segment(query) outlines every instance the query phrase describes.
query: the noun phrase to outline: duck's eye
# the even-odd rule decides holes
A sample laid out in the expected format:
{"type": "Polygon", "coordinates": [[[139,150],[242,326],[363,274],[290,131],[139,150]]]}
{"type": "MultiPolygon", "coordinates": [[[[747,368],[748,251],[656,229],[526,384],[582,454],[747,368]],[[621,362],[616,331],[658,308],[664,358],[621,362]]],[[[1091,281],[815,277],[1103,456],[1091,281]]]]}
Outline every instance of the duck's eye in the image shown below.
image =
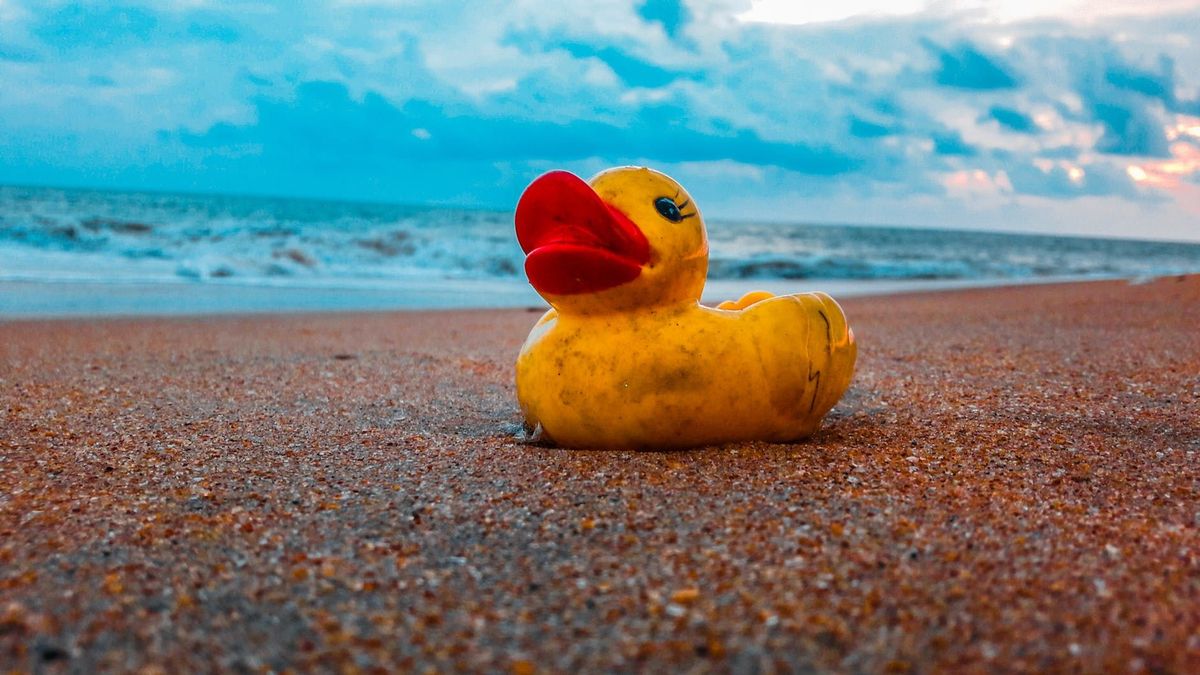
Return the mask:
{"type": "Polygon", "coordinates": [[[683,216],[676,204],[670,197],[660,197],[653,202],[658,213],[671,222],[682,222],[683,216]]]}

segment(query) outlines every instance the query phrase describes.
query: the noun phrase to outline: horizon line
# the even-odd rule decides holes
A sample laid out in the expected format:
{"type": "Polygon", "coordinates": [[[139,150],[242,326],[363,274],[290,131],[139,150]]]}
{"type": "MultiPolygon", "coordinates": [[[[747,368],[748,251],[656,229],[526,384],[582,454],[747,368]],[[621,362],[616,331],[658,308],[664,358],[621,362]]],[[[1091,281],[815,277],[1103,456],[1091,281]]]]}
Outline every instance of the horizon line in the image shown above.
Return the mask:
{"type": "MultiPolygon", "coordinates": [[[[121,187],[86,185],[20,183],[0,182],[0,189],[9,188],[51,190],[74,190],[83,192],[164,195],[191,197],[231,197],[268,200],[281,200],[420,209],[436,209],[502,213],[512,214],[515,210],[515,203],[510,207],[472,205],[432,202],[418,203],[367,198],[251,192],[226,192],[198,189],[192,190],[168,188],[121,187]]],[[[705,217],[709,222],[748,225],[803,225],[801,226],[891,229],[957,233],[1100,240],[1158,243],[1200,246],[1200,232],[1195,240],[1077,233],[1071,232],[1044,232],[1016,229],[971,228],[960,226],[859,222],[842,222],[737,218],[719,215],[705,217]]]]}

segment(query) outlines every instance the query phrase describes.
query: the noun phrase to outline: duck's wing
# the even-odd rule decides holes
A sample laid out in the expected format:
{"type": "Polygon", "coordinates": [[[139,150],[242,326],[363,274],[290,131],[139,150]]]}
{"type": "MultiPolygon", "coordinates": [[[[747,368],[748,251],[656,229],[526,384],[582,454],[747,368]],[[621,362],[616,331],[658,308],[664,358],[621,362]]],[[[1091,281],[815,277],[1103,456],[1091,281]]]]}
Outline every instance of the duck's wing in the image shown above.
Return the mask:
{"type": "Polygon", "coordinates": [[[737,300],[731,300],[723,301],[715,307],[720,310],[737,311],[743,310],[751,305],[760,301],[775,297],[772,293],[760,290],[756,290],[747,293],[737,300]]]}
{"type": "Polygon", "coordinates": [[[823,417],[837,402],[849,387],[853,375],[857,354],[857,346],[853,332],[840,305],[827,294],[819,292],[798,295],[820,319],[820,324],[814,320],[809,335],[810,380],[815,377],[814,373],[819,369],[821,381],[809,405],[809,414],[818,414],[823,417]]]}
{"type": "Polygon", "coordinates": [[[794,420],[805,436],[814,430],[822,417],[830,410],[847,389],[852,377],[857,350],[853,334],[839,305],[825,293],[804,293],[778,296],[747,308],[748,318],[753,317],[762,332],[759,341],[760,358],[764,364],[772,406],[782,415],[794,420]]]}

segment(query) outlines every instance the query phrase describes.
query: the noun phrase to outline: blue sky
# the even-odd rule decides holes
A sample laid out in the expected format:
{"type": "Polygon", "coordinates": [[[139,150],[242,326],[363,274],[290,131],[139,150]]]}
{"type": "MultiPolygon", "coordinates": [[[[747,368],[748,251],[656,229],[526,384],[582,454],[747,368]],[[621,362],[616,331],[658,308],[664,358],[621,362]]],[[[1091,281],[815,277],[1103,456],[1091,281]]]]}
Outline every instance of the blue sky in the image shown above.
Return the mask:
{"type": "Polygon", "coordinates": [[[672,0],[445,2],[363,0],[88,2],[0,0],[0,183],[37,184],[275,194],[511,208],[523,187],[540,172],[561,167],[586,175],[615,164],[648,164],[680,178],[711,218],[921,225],[1200,240],[1200,2],[947,2],[846,0],[824,8],[784,1],[672,0]]]}

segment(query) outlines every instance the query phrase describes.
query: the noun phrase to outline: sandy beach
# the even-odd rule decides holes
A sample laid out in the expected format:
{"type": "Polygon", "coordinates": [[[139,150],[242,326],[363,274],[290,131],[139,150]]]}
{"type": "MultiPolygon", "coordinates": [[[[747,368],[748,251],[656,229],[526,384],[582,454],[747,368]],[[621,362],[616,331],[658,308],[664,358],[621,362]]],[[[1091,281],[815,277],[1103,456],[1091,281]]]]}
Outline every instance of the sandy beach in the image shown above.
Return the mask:
{"type": "Polygon", "coordinates": [[[1196,672],[1200,659],[1200,276],[1140,283],[1108,282],[914,294],[843,301],[861,348],[854,386],[813,440],[793,445],[750,444],[676,452],[576,452],[522,444],[511,363],[537,312],[511,310],[0,322],[0,670],[82,671],[512,671],[1023,671],[1196,672]]]}

